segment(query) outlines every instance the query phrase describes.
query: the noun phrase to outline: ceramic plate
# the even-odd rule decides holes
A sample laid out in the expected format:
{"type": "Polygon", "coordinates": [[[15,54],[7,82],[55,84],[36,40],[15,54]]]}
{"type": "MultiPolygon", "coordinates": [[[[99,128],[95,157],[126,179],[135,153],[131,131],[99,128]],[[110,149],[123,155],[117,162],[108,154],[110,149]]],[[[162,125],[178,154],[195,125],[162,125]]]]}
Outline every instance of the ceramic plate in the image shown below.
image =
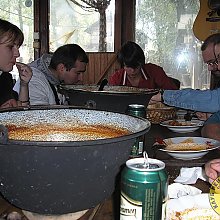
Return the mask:
{"type": "Polygon", "coordinates": [[[178,149],[178,150],[163,149],[159,149],[160,151],[164,151],[165,152],[176,159],[187,160],[197,159],[202,157],[210,151],[216,149],[220,147],[220,142],[216,140],[207,138],[199,137],[178,137],[174,138],[164,139],[164,142],[168,144],[166,145],[174,144],[178,144],[177,147],[181,148],[182,146],[186,146],[190,148],[186,150],[185,149],[183,150],[178,149]],[[201,146],[201,145],[206,146],[206,149],[199,150],[193,149],[193,148],[201,146]]]}
{"type": "MultiPolygon", "coordinates": [[[[165,220],[177,219],[181,219],[183,212],[189,209],[194,209],[195,211],[194,213],[198,218],[195,219],[199,219],[199,215],[205,217],[201,219],[220,219],[220,217],[212,208],[209,201],[209,195],[205,193],[201,194],[192,196],[183,196],[177,199],[171,199],[167,201],[166,212],[165,216],[162,218],[165,220]]],[[[190,218],[190,219],[194,219],[195,218],[195,216],[193,216],[194,218],[190,218]]],[[[191,215],[193,214],[192,212],[191,215]]]]}
{"type": "Polygon", "coordinates": [[[170,120],[162,122],[159,124],[166,127],[172,131],[180,133],[186,133],[195,131],[201,127],[204,123],[204,121],[198,120],[184,121],[186,120],[170,120]]]}

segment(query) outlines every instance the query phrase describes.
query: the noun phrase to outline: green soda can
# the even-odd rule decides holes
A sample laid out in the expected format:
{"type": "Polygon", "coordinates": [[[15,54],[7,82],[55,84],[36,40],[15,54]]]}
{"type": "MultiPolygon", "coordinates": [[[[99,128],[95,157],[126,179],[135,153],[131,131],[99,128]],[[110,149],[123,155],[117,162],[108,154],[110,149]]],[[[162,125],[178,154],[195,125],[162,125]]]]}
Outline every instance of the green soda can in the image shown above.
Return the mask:
{"type": "Polygon", "coordinates": [[[127,114],[129,115],[136,116],[144,118],[146,118],[146,109],[144,105],[136,104],[130,104],[129,106],[128,104],[127,110],[127,114]]]}
{"type": "Polygon", "coordinates": [[[163,203],[165,203],[167,199],[168,181],[168,176],[165,170],[165,163],[159,160],[149,158],[147,163],[145,158],[135,158],[127,161],[126,163],[126,167],[123,169],[121,179],[121,192],[120,215],[120,220],[161,220],[162,214],[162,209],[163,203]]]}
{"type": "MultiPolygon", "coordinates": [[[[134,144],[131,148],[130,158],[142,157],[143,152],[144,148],[144,135],[141,136],[136,138],[136,140],[134,144]]],[[[130,104],[128,107],[126,112],[128,115],[135,116],[143,118],[146,118],[146,109],[144,105],[136,104],[130,104]]]]}

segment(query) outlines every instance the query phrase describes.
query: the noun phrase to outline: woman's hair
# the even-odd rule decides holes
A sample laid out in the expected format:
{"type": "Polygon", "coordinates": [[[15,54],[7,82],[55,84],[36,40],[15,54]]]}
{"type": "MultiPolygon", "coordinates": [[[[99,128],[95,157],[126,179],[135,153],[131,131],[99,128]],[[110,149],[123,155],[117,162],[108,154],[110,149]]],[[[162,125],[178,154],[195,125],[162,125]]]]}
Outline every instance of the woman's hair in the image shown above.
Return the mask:
{"type": "Polygon", "coordinates": [[[0,43],[10,43],[18,42],[18,45],[21,46],[24,40],[24,36],[22,31],[15,25],[5,20],[1,19],[0,20],[0,43]],[[2,39],[4,38],[6,39],[2,42],[2,39]]]}
{"type": "Polygon", "coordinates": [[[88,63],[89,61],[88,57],[86,53],[79,45],[75,44],[67,44],[60,47],[53,53],[51,61],[49,67],[53,68],[51,69],[56,69],[58,65],[59,64],[61,63],[69,70],[74,67],[75,67],[75,63],[77,59],[78,60],[81,62],[88,63]]]}
{"type": "Polygon", "coordinates": [[[118,54],[118,59],[123,66],[131,67],[133,68],[137,68],[137,67],[145,64],[145,57],[144,52],[140,46],[134,42],[130,41],[128,41],[128,42],[124,44],[121,48],[121,49],[118,54]]]}

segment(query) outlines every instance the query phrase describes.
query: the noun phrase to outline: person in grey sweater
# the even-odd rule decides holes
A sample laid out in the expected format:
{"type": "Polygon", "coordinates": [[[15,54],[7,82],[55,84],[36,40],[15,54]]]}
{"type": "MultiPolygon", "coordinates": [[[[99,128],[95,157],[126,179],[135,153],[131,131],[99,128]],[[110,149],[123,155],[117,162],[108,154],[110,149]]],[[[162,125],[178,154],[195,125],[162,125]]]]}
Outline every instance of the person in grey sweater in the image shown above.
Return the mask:
{"type": "MultiPolygon", "coordinates": [[[[33,76],[29,83],[30,105],[47,105],[64,104],[62,99],[57,92],[57,86],[61,84],[82,84],[82,76],[86,69],[87,64],[89,60],[87,55],[83,49],[79,45],[75,44],[67,44],[60,47],[52,54],[44,54],[38,59],[34,61],[29,64],[33,72],[33,76]]],[[[17,91],[19,90],[19,79],[14,86],[14,90],[17,91]]]]}

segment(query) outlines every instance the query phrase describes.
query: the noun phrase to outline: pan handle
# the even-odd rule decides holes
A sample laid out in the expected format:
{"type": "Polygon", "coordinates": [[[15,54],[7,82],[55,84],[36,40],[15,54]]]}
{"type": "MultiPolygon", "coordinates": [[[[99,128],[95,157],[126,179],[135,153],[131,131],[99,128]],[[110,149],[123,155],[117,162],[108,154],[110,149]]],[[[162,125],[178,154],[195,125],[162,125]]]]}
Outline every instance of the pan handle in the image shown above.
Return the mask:
{"type": "Polygon", "coordinates": [[[0,124],[0,144],[3,143],[1,144],[6,144],[8,141],[8,130],[4,125],[0,124]]]}

